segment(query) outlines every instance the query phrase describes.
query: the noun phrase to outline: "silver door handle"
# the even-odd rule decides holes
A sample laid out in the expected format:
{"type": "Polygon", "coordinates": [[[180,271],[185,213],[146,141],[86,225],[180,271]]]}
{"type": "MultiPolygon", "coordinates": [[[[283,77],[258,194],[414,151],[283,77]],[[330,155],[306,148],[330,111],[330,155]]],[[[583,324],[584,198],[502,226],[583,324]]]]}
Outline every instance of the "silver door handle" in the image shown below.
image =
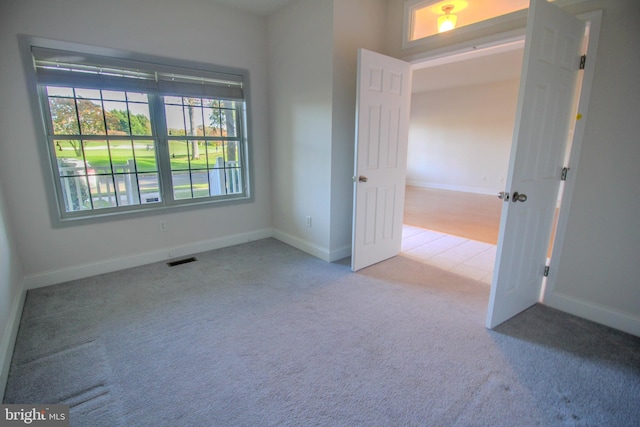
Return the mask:
{"type": "Polygon", "coordinates": [[[517,201],[524,202],[527,200],[527,196],[524,194],[516,192],[514,192],[512,198],[513,202],[519,202],[517,201]]]}
{"type": "Polygon", "coordinates": [[[509,200],[509,196],[510,197],[508,192],[506,192],[502,191],[498,193],[498,198],[506,202],[509,200]]]}
{"type": "Polygon", "coordinates": [[[364,183],[368,181],[368,178],[365,176],[360,175],[358,180],[360,181],[358,182],[362,182],[364,183]]]}

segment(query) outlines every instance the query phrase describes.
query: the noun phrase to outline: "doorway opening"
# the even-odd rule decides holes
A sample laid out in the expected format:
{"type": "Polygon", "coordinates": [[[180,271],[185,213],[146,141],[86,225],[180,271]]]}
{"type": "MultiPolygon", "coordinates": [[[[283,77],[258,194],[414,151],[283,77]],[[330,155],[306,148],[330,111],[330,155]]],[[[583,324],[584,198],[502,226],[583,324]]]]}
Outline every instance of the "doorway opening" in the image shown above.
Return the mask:
{"type": "MultiPolygon", "coordinates": [[[[595,62],[595,53],[602,12],[598,11],[575,17],[542,0],[532,0],[526,26],[527,50],[523,63],[522,80],[519,85],[517,108],[507,174],[505,181],[494,272],[489,298],[486,327],[491,329],[550,295],[554,298],[555,272],[546,263],[558,200],[561,174],[566,167],[564,163],[565,143],[570,136],[569,129],[574,128],[576,137],[570,151],[572,160],[578,158],[585,121],[581,121],[572,106],[579,105],[580,114],[586,114],[595,62]],[[585,53],[580,44],[588,41],[590,57],[584,69],[579,56],[585,53]],[[577,80],[579,63],[586,72],[582,84],[577,80]],[[580,90],[579,103],[572,98],[575,88],[580,90]],[[585,38],[585,21],[590,27],[589,35],[585,38]],[[548,285],[544,288],[542,278],[547,276],[548,285]]],[[[361,49],[358,58],[357,132],[355,156],[352,263],[351,270],[356,271],[399,254],[402,242],[401,236],[405,186],[410,96],[409,85],[401,84],[411,72],[411,63],[361,49]]],[[[554,263],[561,251],[569,210],[562,209],[558,217],[552,256],[554,263]]],[[[472,51],[478,48],[467,44],[411,57],[415,62],[454,53],[453,49],[472,51]]],[[[497,45],[504,42],[503,34],[483,39],[497,45]]],[[[574,179],[568,179],[564,198],[571,195],[574,179]]]]}
{"type": "MultiPolygon", "coordinates": [[[[453,54],[413,64],[413,80],[407,168],[407,182],[404,207],[402,252],[407,256],[481,281],[491,285],[503,201],[495,197],[504,189],[512,143],[524,45],[524,37],[506,41],[486,48],[460,54],[453,54]],[[486,249],[482,244],[490,244],[486,249]]],[[[564,186],[564,180],[560,185],[547,256],[548,265],[554,244],[564,186]]],[[[569,164],[575,126],[575,119],[569,129],[564,156],[564,166],[569,164]]],[[[577,110],[583,78],[582,72],[577,80],[572,111],[577,110]]],[[[583,42],[583,52],[588,46],[589,28],[587,24],[583,42]]]]}
{"type": "Polygon", "coordinates": [[[524,37],[489,47],[414,64],[411,113],[409,135],[402,252],[405,256],[478,280],[490,286],[494,267],[502,203],[496,196],[504,188],[512,142],[523,53],[524,37]]]}

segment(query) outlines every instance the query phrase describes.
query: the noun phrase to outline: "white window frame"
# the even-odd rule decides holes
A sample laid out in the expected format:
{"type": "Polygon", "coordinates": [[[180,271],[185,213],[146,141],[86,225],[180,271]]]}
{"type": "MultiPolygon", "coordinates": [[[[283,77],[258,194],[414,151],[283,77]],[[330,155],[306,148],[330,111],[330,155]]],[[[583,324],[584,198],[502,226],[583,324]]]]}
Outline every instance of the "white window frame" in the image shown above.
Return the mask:
{"type": "MultiPolygon", "coordinates": [[[[99,221],[124,215],[137,215],[162,212],[166,210],[189,209],[253,201],[250,146],[249,142],[250,118],[249,74],[247,70],[189,61],[181,61],[120,50],[104,48],[27,36],[19,36],[41,155],[41,163],[48,189],[47,193],[53,225],[60,226],[99,221]],[[136,136],[119,138],[134,140],[146,139],[155,141],[156,163],[160,200],[155,202],[100,208],[70,211],[66,205],[54,146],[53,139],[60,139],[60,135],[53,135],[46,86],[57,86],[41,76],[47,72],[41,68],[36,69],[35,55],[39,61],[45,56],[56,51],[70,52],[90,62],[96,58],[114,67],[141,64],[145,72],[152,71],[155,81],[149,81],[148,98],[152,135],[143,138],[136,136]],[[198,140],[207,143],[234,140],[237,144],[237,157],[234,190],[228,194],[225,190],[214,192],[202,197],[174,198],[169,144],[169,140],[198,140]],[[202,97],[212,99],[235,100],[236,135],[232,137],[224,136],[168,136],[165,114],[164,96],[202,97]],[[213,91],[203,88],[207,82],[214,82],[213,91]],[[224,83],[226,78],[230,79],[228,84],[224,83]]],[[[136,92],[142,91],[115,87],[106,86],[102,89],[136,92]]],[[[91,135],[81,139],[108,140],[112,138],[107,135],[101,137],[91,135]]],[[[86,78],[95,78],[95,73],[86,78]]],[[[221,167],[227,168],[227,161],[221,167]]],[[[134,85],[141,83],[136,79],[134,85]]],[[[210,177],[212,171],[207,169],[210,177]]]]}

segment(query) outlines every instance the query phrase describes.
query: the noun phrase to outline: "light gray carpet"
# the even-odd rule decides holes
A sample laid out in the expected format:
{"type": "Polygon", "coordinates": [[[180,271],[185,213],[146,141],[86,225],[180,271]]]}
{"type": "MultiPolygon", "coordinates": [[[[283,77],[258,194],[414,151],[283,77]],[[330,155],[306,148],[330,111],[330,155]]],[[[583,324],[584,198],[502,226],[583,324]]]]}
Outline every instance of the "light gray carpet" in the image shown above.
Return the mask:
{"type": "Polygon", "coordinates": [[[170,268],[160,263],[35,290],[28,293],[5,396],[5,403],[69,403],[72,426],[278,426],[284,425],[361,426],[633,426],[640,420],[640,339],[542,306],[533,307],[492,332],[483,328],[489,287],[400,256],[353,275],[345,262],[328,264],[272,239],[268,239],[197,255],[197,262],[170,268]]]}

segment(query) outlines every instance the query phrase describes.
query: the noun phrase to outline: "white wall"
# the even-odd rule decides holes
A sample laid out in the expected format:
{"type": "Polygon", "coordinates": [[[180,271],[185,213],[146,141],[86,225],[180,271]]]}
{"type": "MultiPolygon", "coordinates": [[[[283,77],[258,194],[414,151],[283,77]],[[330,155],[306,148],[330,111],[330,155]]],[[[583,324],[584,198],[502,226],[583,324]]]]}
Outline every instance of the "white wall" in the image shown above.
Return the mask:
{"type": "Polygon", "coordinates": [[[363,48],[383,53],[386,16],[386,0],[352,0],[348,1],[334,0],[333,57],[333,95],[331,169],[331,239],[330,246],[335,259],[350,255],[352,228],[354,155],[355,131],[355,114],[357,71],[357,50],[363,48]]]}
{"type": "Polygon", "coordinates": [[[357,49],[363,47],[379,51],[383,46],[386,5],[385,0],[352,0],[348,2],[333,0],[297,0],[268,17],[270,98],[273,180],[272,184],[274,236],[329,262],[350,255],[352,210],[354,137],[357,49]],[[306,225],[306,216],[312,216],[312,228],[306,225]]]}
{"type": "Polygon", "coordinates": [[[562,253],[557,260],[556,286],[548,304],[557,308],[610,325],[640,336],[640,214],[640,141],[639,137],[640,97],[638,42],[640,38],[640,3],[634,0],[621,0],[614,2],[600,2],[604,10],[600,42],[598,49],[592,90],[577,172],[574,167],[568,174],[574,174],[575,183],[562,253]]]}
{"type": "Polygon", "coordinates": [[[0,7],[0,51],[2,71],[0,83],[0,130],[0,176],[5,184],[5,198],[11,202],[8,206],[28,286],[37,286],[172,257],[270,234],[271,225],[267,89],[266,18],[215,5],[208,0],[84,0],[23,0],[2,3],[0,7]],[[93,225],[74,226],[56,229],[52,228],[46,194],[51,189],[46,186],[39,160],[41,141],[36,140],[35,123],[27,95],[26,84],[16,34],[24,34],[175,58],[248,69],[250,74],[253,126],[251,135],[255,202],[223,207],[211,207],[140,217],[121,218],[93,225]],[[166,221],[169,231],[161,233],[158,226],[159,219],[166,221]]]}
{"type": "Polygon", "coordinates": [[[8,375],[15,335],[18,325],[21,305],[20,303],[23,274],[8,216],[7,205],[3,193],[2,185],[0,185],[0,400],[3,395],[8,375]]]}
{"type": "MultiPolygon", "coordinates": [[[[552,261],[555,278],[555,289],[546,303],[572,313],[640,336],[640,264],[637,259],[640,252],[640,166],[640,145],[638,141],[640,109],[640,88],[637,71],[640,67],[640,58],[637,54],[637,42],[640,38],[640,3],[634,0],[621,0],[617,1],[595,0],[572,6],[567,9],[575,14],[603,9],[603,21],[589,109],[584,118],[586,125],[577,167],[573,164],[569,179],[575,179],[572,197],[564,200],[564,208],[569,209],[564,240],[559,255],[552,261]]],[[[403,0],[388,0],[389,21],[387,50],[400,57],[425,54],[418,48],[403,51],[401,45],[402,17],[403,0]]],[[[436,48],[466,39],[452,35],[439,38],[436,48]]]]}
{"type": "Polygon", "coordinates": [[[272,204],[274,236],[294,246],[327,260],[330,255],[331,140],[333,43],[333,1],[297,0],[268,17],[269,87],[269,107],[271,126],[272,204]],[[307,227],[306,216],[311,216],[311,227],[307,227]]]}
{"type": "Polygon", "coordinates": [[[494,195],[503,190],[507,172],[514,123],[519,81],[510,80],[412,94],[407,169],[407,184],[419,186],[494,195]]]}

